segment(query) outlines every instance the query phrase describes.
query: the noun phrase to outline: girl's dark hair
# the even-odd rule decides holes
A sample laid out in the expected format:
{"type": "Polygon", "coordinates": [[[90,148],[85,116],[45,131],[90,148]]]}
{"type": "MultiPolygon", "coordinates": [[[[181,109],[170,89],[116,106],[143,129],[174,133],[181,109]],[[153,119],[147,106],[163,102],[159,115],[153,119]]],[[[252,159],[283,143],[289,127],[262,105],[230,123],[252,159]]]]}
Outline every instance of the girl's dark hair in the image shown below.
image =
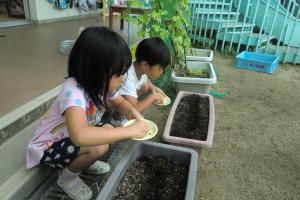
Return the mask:
{"type": "Polygon", "coordinates": [[[151,38],[147,38],[143,40],[138,44],[135,55],[136,59],[136,62],[146,61],[151,67],[158,64],[163,68],[167,67],[169,65],[171,56],[170,55],[170,51],[168,47],[161,38],[157,37],[153,37],[151,38]]]}
{"type": "Polygon", "coordinates": [[[68,67],[68,77],[72,77],[76,79],[77,83],[84,89],[97,107],[104,106],[106,107],[106,101],[108,94],[109,82],[113,75],[117,75],[119,76],[127,72],[131,64],[132,60],[131,53],[125,41],[121,37],[121,36],[105,27],[89,27],[82,32],[76,41],[70,53],[68,67]],[[104,96],[102,101],[100,95],[104,96]]]}

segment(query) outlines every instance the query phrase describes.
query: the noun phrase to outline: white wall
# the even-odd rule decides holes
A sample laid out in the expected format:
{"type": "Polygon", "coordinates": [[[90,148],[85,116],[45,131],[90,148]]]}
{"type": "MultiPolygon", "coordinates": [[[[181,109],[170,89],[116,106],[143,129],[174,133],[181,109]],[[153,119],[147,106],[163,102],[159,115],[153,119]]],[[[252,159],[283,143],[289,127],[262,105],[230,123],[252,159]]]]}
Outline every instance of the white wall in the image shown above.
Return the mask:
{"type": "Polygon", "coordinates": [[[68,8],[64,10],[61,10],[53,7],[52,3],[51,5],[47,0],[29,0],[30,11],[31,15],[31,20],[38,22],[53,20],[59,20],[59,18],[64,18],[68,17],[81,16],[95,14],[100,14],[101,10],[99,9],[95,11],[96,10],[91,10],[88,12],[84,12],[74,6],[72,9],[68,8]]]}

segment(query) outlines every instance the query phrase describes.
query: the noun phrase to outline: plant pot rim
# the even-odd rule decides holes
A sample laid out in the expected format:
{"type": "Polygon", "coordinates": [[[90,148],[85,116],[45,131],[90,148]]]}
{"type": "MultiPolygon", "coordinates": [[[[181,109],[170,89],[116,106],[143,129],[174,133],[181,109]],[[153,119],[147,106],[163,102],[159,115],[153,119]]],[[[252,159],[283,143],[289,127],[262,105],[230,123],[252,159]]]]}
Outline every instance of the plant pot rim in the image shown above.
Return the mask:
{"type": "Polygon", "coordinates": [[[215,125],[215,113],[213,103],[213,98],[211,95],[207,94],[193,93],[195,92],[180,91],[177,96],[170,111],[165,127],[163,135],[163,140],[172,143],[183,145],[198,147],[205,147],[209,148],[212,147],[214,129],[215,125]],[[207,140],[205,141],[198,140],[192,139],[173,136],[170,135],[171,128],[175,113],[178,105],[181,99],[186,96],[191,94],[195,94],[200,96],[203,97],[208,97],[209,99],[209,120],[207,136],[207,140]]]}
{"type": "Polygon", "coordinates": [[[200,64],[209,64],[209,69],[211,73],[210,74],[210,78],[200,78],[184,77],[180,77],[175,75],[177,74],[173,71],[172,70],[171,79],[172,81],[182,83],[187,83],[202,84],[206,84],[211,85],[216,83],[217,81],[216,75],[212,64],[210,62],[192,61],[186,61],[189,62],[196,62],[200,64]]]}

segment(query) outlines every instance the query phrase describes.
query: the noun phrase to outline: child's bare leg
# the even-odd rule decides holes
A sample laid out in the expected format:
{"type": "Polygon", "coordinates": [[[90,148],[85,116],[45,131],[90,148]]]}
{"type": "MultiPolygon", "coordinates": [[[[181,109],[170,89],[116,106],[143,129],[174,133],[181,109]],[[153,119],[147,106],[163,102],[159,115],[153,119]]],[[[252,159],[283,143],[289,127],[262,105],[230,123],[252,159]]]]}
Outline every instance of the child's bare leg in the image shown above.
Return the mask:
{"type": "Polygon", "coordinates": [[[93,147],[82,147],[81,146],[79,156],[67,167],[73,172],[79,172],[83,170],[93,164],[96,160],[107,152],[109,146],[108,144],[106,145],[99,146],[93,147]]]}
{"type": "MultiPolygon", "coordinates": [[[[107,144],[104,145],[92,147],[81,147],[80,149],[79,156],[67,167],[73,172],[80,172],[88,167],[93,164],[96,160],[107,152],[109,145],[107,144]]],[[[111,127],[112,129],[112,126],[108,124],[106,124],[102,127],[111,127]]]]}

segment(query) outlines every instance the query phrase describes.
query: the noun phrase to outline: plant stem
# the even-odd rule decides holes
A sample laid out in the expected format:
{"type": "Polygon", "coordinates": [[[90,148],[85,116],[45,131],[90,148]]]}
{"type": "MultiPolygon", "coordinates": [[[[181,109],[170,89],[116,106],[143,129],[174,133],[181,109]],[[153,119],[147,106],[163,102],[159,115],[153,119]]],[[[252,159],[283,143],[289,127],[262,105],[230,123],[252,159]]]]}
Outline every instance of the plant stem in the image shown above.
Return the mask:
{"type": "MultiPolygon", "coordinates": [[[[177,52],[175,48],[175,47],[171,34],[169,36],[170,38],[172,47],[175,53],[175,58],[177,56],[177,52]]],[[[167,30],[169,30],[168,27],[168,26],[165,20],[163,19],[161,20],[163,20],[167,30]]],[[[159,4],[160,9],[162,9],[162,7],[160,3],[160,0],[157,0],[158,6],[159,4]]]]}

